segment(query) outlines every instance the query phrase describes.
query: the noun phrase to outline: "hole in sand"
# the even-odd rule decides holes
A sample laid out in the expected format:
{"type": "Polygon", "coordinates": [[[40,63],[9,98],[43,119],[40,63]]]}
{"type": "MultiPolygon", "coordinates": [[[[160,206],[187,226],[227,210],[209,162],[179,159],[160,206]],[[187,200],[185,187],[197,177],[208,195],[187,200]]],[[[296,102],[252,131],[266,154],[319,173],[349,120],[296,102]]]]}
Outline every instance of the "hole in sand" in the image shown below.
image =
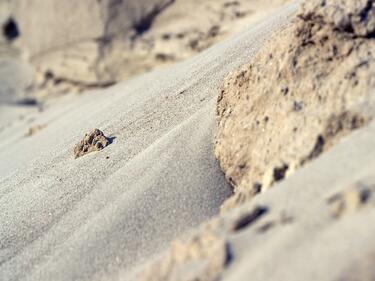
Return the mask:
{"type": "Polygon", "coordinates": [[[13,18],[9,18],[7,22],[3,25],[3,35],[8,41],[12,41],[16,39],[20,34],[17,24],[13,18]]]}
{"type": "Polygon", "coordinates": [[[244,215],[237,220],[235,224],[234,229],[236,231],[240,230],[248,226],[253,223],[259,219],[268,212],[268,208],[260,206],[259,206],[249,213],[244,215]]]}
{"type": "Polygon", "coordinates": [[[273,174],[274,182],[280,181],[280,180],[284,179],[286,173],[289,167],[287,164],[284,164],[282,167],[278,167],[274,168],[273,174]]]}
{"type": "Polygon", "coordinates": [[[227,266],[232,262],[233,258],[233,253],[229,243],[226,243],[225,247],[226,251],[225,264],[225,266],[227,266]]]}

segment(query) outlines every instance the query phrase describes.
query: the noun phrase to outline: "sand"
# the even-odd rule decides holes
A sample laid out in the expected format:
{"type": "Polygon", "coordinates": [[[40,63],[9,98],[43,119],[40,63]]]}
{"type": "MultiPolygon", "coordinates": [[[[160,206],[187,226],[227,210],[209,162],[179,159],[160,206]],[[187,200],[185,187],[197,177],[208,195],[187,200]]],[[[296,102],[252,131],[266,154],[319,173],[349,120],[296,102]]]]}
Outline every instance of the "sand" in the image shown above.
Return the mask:
{"type": "Polygon", "coordinates": [[[218,99],[218,127],[215,152],[228,180],[233,186],[235,194],[223,206],[221,214],[204,223],[182,239],[175,240],[166,252],[144,269],[140,274],[140,281],[158,281],[274,280],[374,280],[375,247],[372,239],[375,229],[373,224],[375,203],[374,146],[373,96],[374,92],[373,67],[373,51],[375,23],[375,1],[362,1],[317,0],[305,2],[288,27],[274,35],[249,62],[237,70],[230,73],[223,82],[218,99]]]}
{"type": "Polygon", "coordinates": [[[269,213],[254,224],[231,236],[229,240],[231,244],[234,258],[233,263],[224,274],[224,280],[244,280],[247,276],[251,276],[252,280],[373,280],[375,273],[373,268],[366,265],[374,262],[374,245],[371,238],[375,230],[374,225],[370,223],[375,218],[374,205],[374,151],[370,148],[374,146],[375,122],[368,126],[353,133],[315,161],[308,164],[288,179],[281,183],[276,185],[274,189],[255,198],[246,208],[250,208],[260,204],[270,209],[269,213]],[[329,199],[338,194],[345,194],[348,190],[359,189],[365,187],[370,193],[370,199],[354,212],[349,212],[338,219],[332,214],[329,199]],[[270,222],[274,222],[273,227],[265,232],[258,232],[259,227],[270,222]],[[289,217],[291,221],[285,224],[277,222],[281,215],[289,217]]]}
{"type": "Polygon", "coordinates": [[[288,6],[255,27],[250,28],[182,63],[135,78],[107,89],[94,90],[78,97],[69,96],[47,103],[42,113],[29,114],[28,118],[11,122],[0,131],[0,252],[0,280],[126,280],[133,269],[162,251],[171,240],[196,225],[218,213],[220,204],[230,195],[231,191],[213,155],[213,144],[216,124],[215,115],[216,96],[223,77],[234,68],[246,63],[273,31],[287,24],[288,18],[296,9],[296,3],[288,6]],[[74,159],[73,148],[83,135],[94,128],[99,128],[108,136],[114,138],[113,142],[102,150],[74,159]],[[29,137],[24,137],[30,127],[43,124],[43,129],[29,137]]]}
{"type": "MultiPolygon", "coordinates": [[[[247,25],[252,24],[275,11],[289,0],[269,0],[265,3],[261,0],[244,1],[218,0],[143,0],[133,1],[101,0],[82,0],[78,4],[68,1],[51,0],[47,2],[41,1],[13,0],[15,1],[0,0],[0,26],[6,26],[11,21],[17,29],[19,37],[11,37],[15,34],[0,34],[0,62],[6,48],[5,57],[17,59],[21,56],[24,63],[33,69],[32,81],[24,81],[27,86],[27,91],[18,86],[15,93],[7,93],[14,99],[27,95],[42,100],[55,96],[76,93],[95,88],[102,88],[136,75],[180,61],[187,59],[229,36],[236,34],[247,25]],[[190,11],[203,11],[196,14],[190,11]]],[[[13,71],[0,63],[0,70],[13,71]]],[[[7,91],[0,88],[0,98],[7,91]]],[[[14,75],[19,77],[17,68],[14,75]]]]}

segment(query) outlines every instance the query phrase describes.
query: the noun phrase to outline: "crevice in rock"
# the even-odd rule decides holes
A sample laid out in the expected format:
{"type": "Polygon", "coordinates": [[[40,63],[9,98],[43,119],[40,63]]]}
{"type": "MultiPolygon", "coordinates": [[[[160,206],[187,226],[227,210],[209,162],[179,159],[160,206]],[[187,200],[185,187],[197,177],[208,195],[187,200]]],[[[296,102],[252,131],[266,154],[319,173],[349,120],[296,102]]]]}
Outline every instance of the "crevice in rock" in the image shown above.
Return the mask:
{"type": "Polygon", "coordinates": [[[318,135],[316,142],[311,152],[306,158],[307,159],[302,160],[302,164],[303,164],[311,160],[316,158],[323,152],[325,143],[324,137],[322,135],[318,135]]]}
{"type": "Polygon", "coordinates": [[[368,15],[371,10],[373,6],[373,0],[368,0],[365,7],[364,8],[359,14],[359,15],[361,19],[361,21],[366,21],[368,17],[368,15]]]}

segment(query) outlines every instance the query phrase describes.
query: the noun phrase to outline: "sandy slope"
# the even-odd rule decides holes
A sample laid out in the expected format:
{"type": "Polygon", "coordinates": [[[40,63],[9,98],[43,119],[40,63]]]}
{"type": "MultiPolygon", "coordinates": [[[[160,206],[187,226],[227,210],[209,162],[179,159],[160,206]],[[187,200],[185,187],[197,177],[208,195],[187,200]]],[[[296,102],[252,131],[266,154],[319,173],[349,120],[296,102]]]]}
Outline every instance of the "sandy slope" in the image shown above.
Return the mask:
{"type": "Polygon", "coordinates": [[[195,230],[189,237],[180,239],[173,243],[168,252],[145,270],[142,274],[142,280],[184,281],[195,280],[324,280],[373,281],[375,276],[373,264],[375,260],[375,247],[372,239],[375,229],[373,222],[375,215],[374,209],[375,203],[374,148],[375,122],[354,132],[316,160],[307,164],[291,176],[268,191],[255,197],[249,202],[243,204],[211,220],[195,230]]]}
{"type": "Polygon", "coordinates": [[[214,112],[217,87],[226,73],[249,60],[270,32],[283,24],[296,7],[291,5],[258,26],[207,50],[196,57],[167,69],[141,76],[106,90],[94,91],[71,101],[68,96],[57,103],[51,103],[44,112],[7,126],[0,133],[0,280],[60,280],[117,279],[119,270],[127,271],[143,260],[156,254],[174,237],[218,212],[219,205],[231,193],[213,156],[213,136],[215,124],[214,112]],[[93,153],[75,160],[72,154],[73,146],[85,133],[95,127],[116,138],[112,144],[99,153],[93,153]],[[34,125],[47,125],[44,129],[30,137],[23,137],[29,127],[34,125]]]}
{"type": "MultiPolygon", "coordinates": [[[[372,239],[375,229],[373,222],[375,217],[374,206],[375,179],[373,171],[374,165],[374,146],[375,122],[368,126],[353,133],[317,160],[307,165],[290,178],[279,184],[273,189],[256,198],[244,208],[250,209],[260,205],[268,208],[268,213],[258,220],[230,236],[229,240],[232,248],[234,258],[233,263],[224,275],[224,280],[245,280],[249,276],[255,280],[374,280],[375,274],[373,266],[367,266],[374,263],[375,253],[374,243],[372,239]],[[339,217],[332,216],[330,198],[340,195],[346,198],[350,202],[349,192],[360,192],[361,189],[369,191],[369,198],[360,203],[351,210],[350,204],[345,205],[339,217]],[[289,217],[289,223],[280,222],[281,215],[289,217]],[[271,227],[265,231],[260,231],[261,227],[271,222],[271,227]]],[[[354,199],[351,204],[356,205],[354,199]]]]}
{"type": "Polygon", "coordinates": [[[293,23],[264,45],[250,63],[231,73],[224,81],[218,99],[218,118],[217,145],[221,147],[215,151],[219,161],[228,178],[234,186],[235,195],[230,207],[189,234],[172,242],[167,252],[149,265],[140,274],[142,281],[282,280],[353,280],[370,281],[375,280],[375,245],[372,238],[374,234],[375,181],[374,168],[375,123],[373,119],[374,105],[374,59],[375,1],[316,0],[304,2],[294,17],[293,23]],[[252,181],[264,167],[272,171],[262,180],[260,176],[254,186],[252,181]],[[278,159],[285,165],[279,166],[278,159]]]}

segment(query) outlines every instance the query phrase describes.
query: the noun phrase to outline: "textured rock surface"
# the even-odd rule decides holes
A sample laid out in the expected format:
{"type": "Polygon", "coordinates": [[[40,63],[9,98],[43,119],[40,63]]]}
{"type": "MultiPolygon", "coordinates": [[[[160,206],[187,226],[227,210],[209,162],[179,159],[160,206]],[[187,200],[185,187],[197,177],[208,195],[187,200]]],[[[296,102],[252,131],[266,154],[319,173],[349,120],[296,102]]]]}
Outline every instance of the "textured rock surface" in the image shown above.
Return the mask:
{"type": "Polygon", "coordinates": [[[94,151],[99,151],[108,146],[110,142],[103,132],[98,129],[93,129],[90,133],[86,133],[83,139],[78,143],[76,145],[74,148],[74,154],[75,158],[77,158],[94,151]]]}
{"type": "Polygon", "coordinates": [[[271,185],[294,172],[298,167],[315,158],[335,144],[343,136],[367,123],[374,116],[375,95],[375,41],[374,36],[375,6],[374,1],[307,1],[303,4],[293,25],[273,38],[251,62],[228,76],[223,85],[218,100],[217,111],[219,126],[216,142],[215,153],[227,178],[234,187],[235,195],[223,205],[224,209],[230,208],[253,197],[258,192],[267,190],[271,185]]]}

